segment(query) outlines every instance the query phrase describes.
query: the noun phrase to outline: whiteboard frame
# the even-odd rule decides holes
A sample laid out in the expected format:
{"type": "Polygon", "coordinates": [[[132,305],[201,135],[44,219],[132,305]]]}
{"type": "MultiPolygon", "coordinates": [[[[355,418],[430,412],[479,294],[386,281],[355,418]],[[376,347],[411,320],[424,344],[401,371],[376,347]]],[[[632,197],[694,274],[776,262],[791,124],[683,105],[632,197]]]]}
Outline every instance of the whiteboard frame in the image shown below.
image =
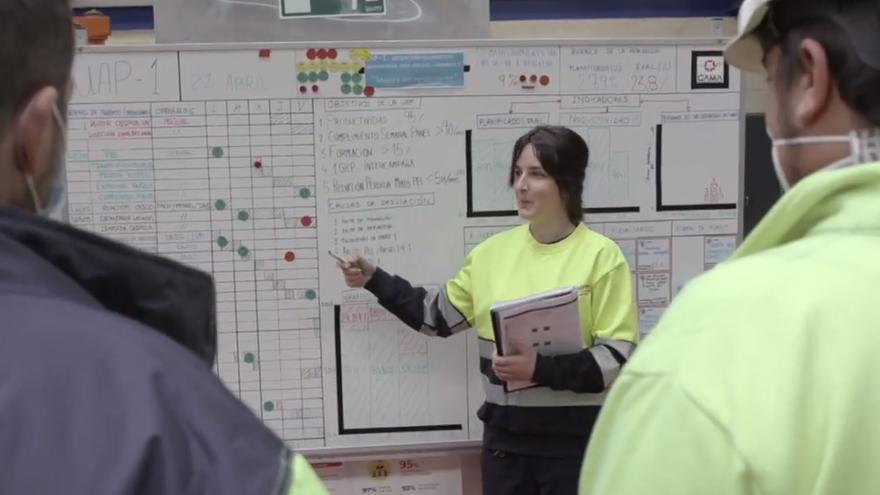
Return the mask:
{"type": "Polygon", "coordinates": [[[372,459],[378,456],[410,456],[429,455],[434,456],[440,454],[456,455],[479,452],[482,446],[482,440],[468,440],[464,441],[449,441],[391,444],[375,446],[340,447],[304,448],[295,451],[310,459],[317,460],[331,458],[344,458],[350,461],[372,459]]]}
{"type": "Polygon", "coordinates": [[[179,51],[218,51],[276,49],[341,48],[389,48],[412,49],[453,48],[512,47],[525,47],[554,45],[573,46],[606,45],[634,45],[653,44],[661,46],[712,45],[725,46],[729,38],[710,37],[658,38],[654,37],[638,38],[621,38],[504,38],[494,39],[490,38],[455,40],[440,39],[436,40],[375,40],[324,42],[264,42],[155,44],[145,45],[85,45],[76,47],[78,53],[164,52],[179,51]]]}
{"type": "Polygon", "coordinates": [[[739,187],[737,245],[738,246],[744,241],[746,200],[746,168],[745,164],[746,156],[746,130],[748,113],[747,110],[747,77],[745,77],[745,72],[741,72],[740,83],[740,130],[739,147],[740,151],[739,162],[739,187]]]}
{"type": "MultiPolygon", "coordinates": [[[[552,38],[437,40],[375,40],[328,42],[211,43],[179,44],[76,46],[76,53],[91,54],[110,54],[114,53],[228,51],[270,49],[285,50],[303,50],[311,48],[384,48],[413,49],[506,47],[619,45],[625,46],[650,44],[661,46],[718,45],[720,49],[730,40],[718,37],[648,38],[552,38]]],[[[297,448],[297,452],[312,459],[343,458],[350,460],[374,458],[378,455],[387,456],[437,454],[464,454],[479,451],[483,440],[470,439],[466,440],[387,444],[347,447],[297,448]]],[[[741,73],[739,90],[740,96],[739,120],[740,124],[739,149],[739,192],[737,212],[737,244],[741,243],[743,238],[745,203],[745,167],[746,77],[741,73]]]]}

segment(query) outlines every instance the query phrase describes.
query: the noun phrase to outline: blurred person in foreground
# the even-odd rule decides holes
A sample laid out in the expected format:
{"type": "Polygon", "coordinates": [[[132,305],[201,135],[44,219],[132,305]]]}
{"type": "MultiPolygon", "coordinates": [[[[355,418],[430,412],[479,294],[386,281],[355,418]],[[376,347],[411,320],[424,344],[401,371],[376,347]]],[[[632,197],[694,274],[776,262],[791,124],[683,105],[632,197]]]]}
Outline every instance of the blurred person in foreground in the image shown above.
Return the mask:
{"type": "Polygon", "coordinates": [[[609,396],[592,437],[582,472],[582,494],[800,494],[874,494],[880,484],[880,472],[873,464],[880,455],[880,387],[876,381],[880,373],[880,306],[876,288],[880,279],[880,27],[880,0],[745,0],[739,13],[739,35],[727,48],[726,57],[734,67],[767,75],[769,94],[766,116],[776,171],[785,194],[729,260],[688,285],[624,369],[609,396]]]}
{"type": "Polygon", "coordinates": [[[294,453],[229,392],[212,371],[216,348],[214,285],[208,275],[50,220],[64,203],[65,112],[69,96],[74,37],[69,2],[61,0],[3,0],[0,9],[0,129],[0,401],[0,493],[117,495],[122,494],[325,494],[325,490],[306,461],[294,453]]]}

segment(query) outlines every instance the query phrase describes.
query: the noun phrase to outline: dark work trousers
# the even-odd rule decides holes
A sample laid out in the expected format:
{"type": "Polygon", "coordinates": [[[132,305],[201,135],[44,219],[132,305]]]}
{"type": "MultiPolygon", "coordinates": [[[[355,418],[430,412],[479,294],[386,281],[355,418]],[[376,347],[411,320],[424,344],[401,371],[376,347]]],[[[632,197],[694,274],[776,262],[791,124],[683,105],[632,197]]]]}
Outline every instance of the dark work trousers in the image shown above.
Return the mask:
{"type": "Polygon", "coordinates": [[[577,495],[579,476],[583,457],[557,458],[530,456],[483,449],[481,459],[482,487],[483,495],[577,495]]]}

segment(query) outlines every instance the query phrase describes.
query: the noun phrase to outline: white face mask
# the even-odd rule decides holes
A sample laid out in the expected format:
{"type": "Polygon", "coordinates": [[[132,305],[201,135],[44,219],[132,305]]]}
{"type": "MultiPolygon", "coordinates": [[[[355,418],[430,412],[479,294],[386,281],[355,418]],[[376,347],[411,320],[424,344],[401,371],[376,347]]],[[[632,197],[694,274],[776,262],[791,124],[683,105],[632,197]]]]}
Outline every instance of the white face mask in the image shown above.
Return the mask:
{"type": "MultiPolygon", "coordinates": [[[[51,182],[46,204],[43,208],[41,205],[35,184],[35,178],[31,175],[25,175],[25,180],[34,204],[36,213],[40,216],[46,218],[52,218],[58,220],[62,220],[62,211],[65,205],[67,180],[66,175],[66,167],[65,152],[60,152],[59,156],[51,182]]],[[[54,103],[52,109],[53,118],[59,128],[62,138],[62,147],[66,138],[66,126],[58,108],[54,103]]]]}
{"type": "Polygon", "coordinates": [[[822,167],[821,170],[828,171],[851,165],[876,161],[880,161],[880,129],[853,131],[845,135],[814,136],[782,139],[775,139],[767,126],[767,134],[771,141],[771,151],[774,168],[778,180],[784,192],[791,188],[791,183],[785,174],[781,164],[778,148],[782,146],[835,143],[850,143],[850,154],[839,160],[822,167]]]}

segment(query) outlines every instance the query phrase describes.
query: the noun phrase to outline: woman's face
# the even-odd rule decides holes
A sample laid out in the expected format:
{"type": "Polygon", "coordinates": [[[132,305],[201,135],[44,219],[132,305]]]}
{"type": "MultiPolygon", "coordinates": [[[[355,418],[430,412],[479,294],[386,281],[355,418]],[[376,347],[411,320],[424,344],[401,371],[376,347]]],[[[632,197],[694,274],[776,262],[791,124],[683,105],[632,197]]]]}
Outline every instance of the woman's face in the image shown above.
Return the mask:
{"type": "Polygon", "coordinates": [[[513,184],[517,205],[517,210],[520,217],[532,223],[545,221],[559,217],[567,217],[563,198],[555,180],[545,170],[536,156],[532,145],[528,144],[523,150],[514,166],[513,175],[513,184]]]}

